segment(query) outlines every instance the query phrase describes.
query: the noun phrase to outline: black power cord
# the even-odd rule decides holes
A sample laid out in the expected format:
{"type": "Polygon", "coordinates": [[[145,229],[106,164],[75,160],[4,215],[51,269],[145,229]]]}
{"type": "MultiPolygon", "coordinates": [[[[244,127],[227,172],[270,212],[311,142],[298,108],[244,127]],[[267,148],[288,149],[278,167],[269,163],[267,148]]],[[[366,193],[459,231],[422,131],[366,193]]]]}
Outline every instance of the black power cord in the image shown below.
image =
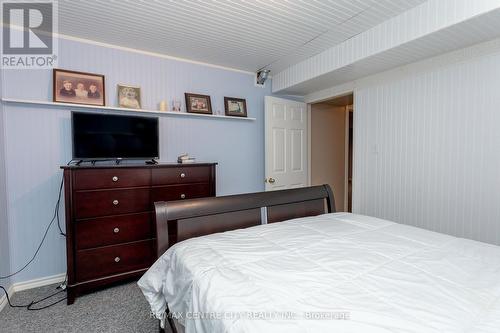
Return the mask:
{"type": "Polygon", "coordinates": [[[66,237],[66,233],[64,233],[62,229],[60,224],[59,211],[60,207],[61,197],[64,181],[64,177],[62,177],[59,189],[58,199],[56,203],[55,209],[55,213],[57,222],[57,224],[60,234],[61,235],[65,237],[66,237]]]}
{"type": "Polygon", "coordinates": [[[0,286],[0,290],[1,288],[4,292],[6,296],[9,306],[13,308],[25,308],[29,305],[16,305],[12,304],[8,293],[6,289],[2,286],[0,286]]]}
{"type": "MultiPolygon", "coordinates": [[[[37,311],[45,309],[61,302],[65,300],[68,297],[64,297],[54,302],[44,306],[36,308],[32,306],[34,306],[42,302],[59,294],[65,290],[63,289],[59,290],[52,294],[41,299],[36,301],[34,300],[28,304],[18,305],[12,303],[10,299],[9,295],[6,289],[2,286],[0,286],[0,287],[4,292],[6,296],[7,300],[9,306],[13,308],[25,308],[30,311],[37,311]]],[[[60,289],[59,286],[58,289],[60,289]]]]}
{"type": "MultiPolygon", "coordinates": [[[[58,199],[55,206],[54,214],[51,220],[47,226],[45,230],[42,238],[34,254],[30,260],[21,268],[15,272],[5,276],[0,276],[0,280],[9,278],[21,272],[29,266],[34,260],[38,254],[53,223],[57,220],[57,223],[60,235],[65,237],[66,235],[62,230],[60,223],[59,213],[62,194],[62,190],[64,182],[64,177],[63,175],[59,188],[58,199]]],[[[4,287],[0,285],[0,287],[6,295],[7,300],[10,307],[17,308],[26,308],[29,310],[41,310],[49,307],[62,301],[67,298],[65,297],[59,300],[46,306],[39,308],[32,308],[33,305],[35,305],[64,291],[65,289],[60,290],[57,292],[42,299],[37,301],[33,301],[29,304],[25,305],[15,305],[11,303],[9,295],[7,291],[4,287]]],[[[74,161],[72,160],[66,164],[69,165],[74,161]]],[[[64,286],[67,280],[63,284],[64,286]]]]}

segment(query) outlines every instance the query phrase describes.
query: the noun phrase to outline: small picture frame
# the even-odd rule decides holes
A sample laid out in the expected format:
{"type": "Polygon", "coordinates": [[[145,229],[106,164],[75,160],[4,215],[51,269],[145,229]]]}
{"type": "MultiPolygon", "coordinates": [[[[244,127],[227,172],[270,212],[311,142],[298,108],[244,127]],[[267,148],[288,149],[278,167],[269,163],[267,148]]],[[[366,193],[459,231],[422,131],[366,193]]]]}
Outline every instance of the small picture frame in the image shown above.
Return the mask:
{"type": "Polygon", "coordinates": [[[105,82],[104,75],[66,70],[58,69],[53,69],[53,102],[79,104],[105,106],[105,82]]]}
{"type": "Polygon", "coordinates": [[[247,110],[246,99],[237,98],[229,97],[224,97],[225,113],[226,116],[247,117],[247,110]]]}
{"type": "Polygon", "coordinates": [[[122,84],[118,84],[117,87],[118,105],[123,108],[137,109],[141,109],[141,88],[139,87],[126,85],[122,84]]]}
{"type": "Polygon", "coordinates": [[[190,93],[185,93],[186,105],[186,111],[189,113],[212,114],[212,109],[210,96],[190,93]]]}

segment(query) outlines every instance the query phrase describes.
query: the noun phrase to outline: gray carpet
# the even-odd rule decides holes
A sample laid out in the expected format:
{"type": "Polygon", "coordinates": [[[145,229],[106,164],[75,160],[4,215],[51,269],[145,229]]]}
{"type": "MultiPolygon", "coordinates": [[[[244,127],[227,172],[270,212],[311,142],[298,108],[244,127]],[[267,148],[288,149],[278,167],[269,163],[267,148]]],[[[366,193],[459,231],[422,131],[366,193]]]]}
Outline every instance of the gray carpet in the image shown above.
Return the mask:
{"type": "MultiPolygon", "coordinates": [[[[109,288],[77,298],[73,305],[67,306],[65,301],[43,310],[37,311],[29,311],[25,309],[5,307],[0,313],[0,332],[12,333],[19,332],[143,332],[158,332],[158,320],[150,318],[148,304],[135,282],[109,288]]],[[[34,299],[40,299],[55,292],[57,285],[52,285],[15,293],[12,299],[13,304],[28,304],[34,299]]],[[[64,297],[66,293],[61,293],[51,299],[47,300],[45,304],[64,297]]],[[[44,303],[36,304],[40,308],[44,303]]]]}

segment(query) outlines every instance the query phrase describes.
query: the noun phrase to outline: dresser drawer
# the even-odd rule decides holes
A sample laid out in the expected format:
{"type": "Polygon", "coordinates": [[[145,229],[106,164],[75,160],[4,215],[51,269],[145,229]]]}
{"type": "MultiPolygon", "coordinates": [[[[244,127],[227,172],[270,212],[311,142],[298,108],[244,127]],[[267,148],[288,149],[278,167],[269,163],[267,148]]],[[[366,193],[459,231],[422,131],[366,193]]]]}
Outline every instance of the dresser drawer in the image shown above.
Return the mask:
{"type": "Polygon", "coordinates": [[[150,188],[142,189],[137,189],[104,190],[86,191],[80,191],[74,192],[74,199],[75,215],[78,219],[130,213],[134,213],[148,211],[152,209],[152,204],[150,201],[150,188]]]}
{"type": "Polygon", "coordinates": [[[130,242],[154,238],[154,234],[152,213],[139,213],[126,215],[107,217],[103,217],[79,221],[75,222],[75,229],[76,249],[78,250],[130,242]]]}
{"type": "Polygon", "coordinates": [[[153,202],[162,201],[168,201],[206,197],[210,196],[210,187],[208,183],[201,184],[177,185],[161,186],[153,188],[152,193],[153,202]]]}
{"type": "Polygon", "coordinates": [[[211,174],[211,167],[207,166],[194,166],[190,167],[176,167],[168,168],[152,169],[152,185],[164,185],[186,183],[208,182],[210,178],[211,174]]]}
{"type": "Polygon", "coordinates": [[[97,189],[110,188],[136,187],[139,186],[149,186],[151,183],[151,170],[147,169],[123,169],[116,168],[112,169],[86,169],[75,171],[74,186],[75,190],[97,189]]]}
{"type": "Polygon", "coordinates": [[[152,263],[153,257],[154,242],[150,240],[142,241],[120,245],[110,246],[93,249],[77,251],[76,258],[76,278],[79,282],[107,276],[141,269],[149,267],[152,263]]]}

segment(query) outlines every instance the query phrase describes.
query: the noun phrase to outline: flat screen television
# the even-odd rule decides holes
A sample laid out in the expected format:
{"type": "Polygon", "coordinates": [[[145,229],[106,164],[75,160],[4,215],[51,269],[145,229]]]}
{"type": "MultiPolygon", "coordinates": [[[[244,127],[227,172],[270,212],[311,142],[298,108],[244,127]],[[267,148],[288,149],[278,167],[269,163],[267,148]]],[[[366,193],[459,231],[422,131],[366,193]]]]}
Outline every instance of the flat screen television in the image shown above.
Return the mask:
{"type": "Polygon", "coordinates": [[[159,135],[158,118],[150,117],[88,113],[78,112],[72,112],[73,159],[84,160],[125,159],[155,159],[159,158],[159,135]]]}

